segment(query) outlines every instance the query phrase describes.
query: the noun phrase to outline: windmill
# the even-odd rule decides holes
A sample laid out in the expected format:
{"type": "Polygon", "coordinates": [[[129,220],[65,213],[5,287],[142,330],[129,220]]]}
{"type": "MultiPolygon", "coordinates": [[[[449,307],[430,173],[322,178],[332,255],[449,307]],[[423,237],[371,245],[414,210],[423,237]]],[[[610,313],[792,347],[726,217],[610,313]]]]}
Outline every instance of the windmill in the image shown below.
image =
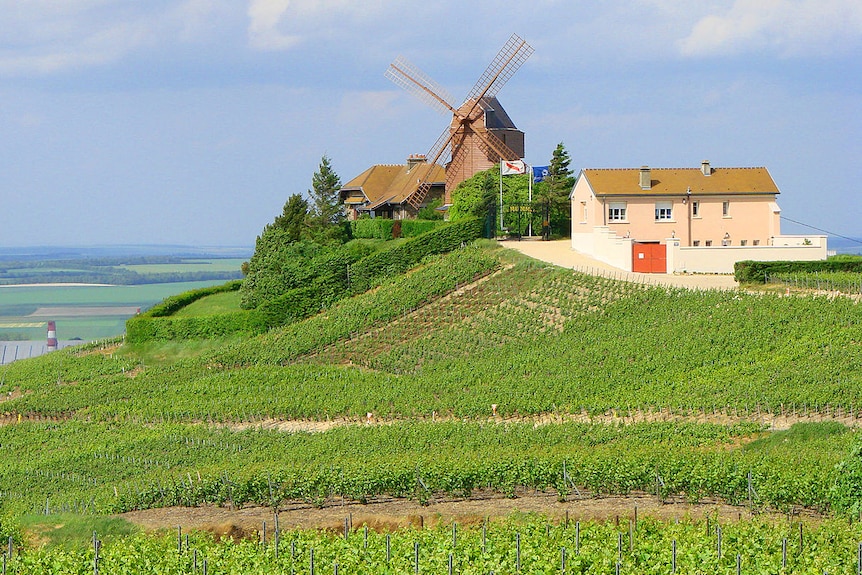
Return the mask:
{"type": "MultiPolygon", "coordinates": [[[[477,81],[462,104],[456,107],[451,104],[453,99],[443,88],[415,66],[399,56],[387,69],[385,76],[439,111],[452,114],[452,120],[425,157],[430,164],[439,163],[446,167],[445,204],[451,204],[451,192],[457,185],[477,172],[489,168],[502,160],[518,160],[523,154],[523,132],[517,132],[513,138],[507,138],[506,131],[515,128],[495,97],[499,91],[535,50],[525,41],[514,33],[477,81]]],[[[418,209],[431,187],[431,183],[420,179],[419,186],[406,200],[413,208],[418,209]]]]}

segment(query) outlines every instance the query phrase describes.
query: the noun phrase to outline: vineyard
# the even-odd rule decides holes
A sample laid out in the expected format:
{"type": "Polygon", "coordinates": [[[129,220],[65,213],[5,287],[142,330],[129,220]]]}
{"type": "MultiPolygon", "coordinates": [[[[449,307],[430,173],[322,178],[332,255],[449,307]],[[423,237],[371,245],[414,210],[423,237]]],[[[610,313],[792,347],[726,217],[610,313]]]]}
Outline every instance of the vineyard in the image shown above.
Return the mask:
{"type": "MultiPolygon", "coordinates": [[[[487,523],[487,548],[477,525],[464,527],[457,546],[440,528],[391,533],[392,561],[380,563],[381,534],[371,530],[367,549],[361,525],[347,535],[285,531],[279,541],[220,544],[193,532],[189,545],[178,550],[176,538],[149,535],[124,537],[98,548],[102,572],[188,573],[207,565],[210,572],[309,572],[310,549],[315,549],[317,572],[416,573],[414,544],[419,544],[419,572],[442,573],[451,567],[456,573],[602,573],[736,572],[738,555],[742,572],[848,573],[857,568],[858,524],[847,521],[862,509],[862,461],[856,424],[862,417],[862,311],[852,298],[725,291],[693,291],[635,284],[549,266],[487,243],[424,258],[419,266],[314,315],[256,336],[144,345],[104,342],[12,364],[0,371],[0,534],[24,542],[17,517],[66,513],[103,515],[175,506],[260,506],[274,510],[290,500],[321,507],[345,500],[371,504],[387,496],[425,502],[491,492],[510,498],[549,492],[560,502],[638,493],[663,501],[716,499],[739,506],[747,517],[763,512],[828,516],[802,528],[809,543],[798,551],[798,521],[774,528],[760,519],[723,525],[726,554],[715,555],[718,525],[686,520],[676,524],[645,518],[635,528],[585,520],[576,544],[574,525],[536,518],[487,523]],[[511,542],[521,537],[523,561],[518,567],[511,542]]],[[[93,571],[94,548],[84,550],[32,549],[5,555],[11,573],[34,573],[51,563],[58,573],[93,571]]],[[[207,315],[227,310],[239,299],[218,294],[218,300],[195,302],[207,315]]]]}
{"type": "Polygon", "coordinates": [[[52,548],[20,556],[4,554],[4,570],[18,575],[91,573],[134,574],[242,573],[327,574],[441,574],[486,575],[490,573],[554,574],[597,573],[646,574],[734,574],[739,573],[858,574],[862,561],[862,529],[833,521],[814,525],[783,520],[772,522],[758,520],[723,523],[713,518],[664,522],[631,516],[617,522],[597,522],[527,516],[500,522],[483,521],[475,525],[442,524],[435,528],[382,533],[346,519],[341,533],[314,531],[281,531],[275,515],[268,532],[263,525],[255,538],[228,544],[216,542],[209,534],[183,533],[182,529],[156,536],[134,536],[102,545],[96,532],[89,546],[79,549],[52,548]]]}

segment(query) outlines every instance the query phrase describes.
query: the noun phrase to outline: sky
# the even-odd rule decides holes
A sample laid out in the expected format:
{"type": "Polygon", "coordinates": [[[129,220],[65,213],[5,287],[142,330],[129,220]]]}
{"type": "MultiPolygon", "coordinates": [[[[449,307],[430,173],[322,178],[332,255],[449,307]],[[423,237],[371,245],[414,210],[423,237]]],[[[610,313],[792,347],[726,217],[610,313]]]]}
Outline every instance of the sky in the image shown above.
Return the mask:
{"type": "Polygon", "coordinates": [[[536,51],[499,92],[499,100],[526,137],[526,163],[544,166],[560,141],[571,154],[573,169],[611,167],[698,167],[703,159],[718,167],[766,166],[779,187],[784,233],[815,233],[793,221],[851,238],[862,238],[862,6],[858,0],[663,0],[600,1],[380,0],[0,0],[0,246],[151,244],[248,247],[294,193],[306,193],[324,154],[345,183],[372,165],[403,163],[408,155],[427,152],[450,120],[383,77],[388,65],[400,54],[461,100],[513,32],[527,40],[536,51]]]}

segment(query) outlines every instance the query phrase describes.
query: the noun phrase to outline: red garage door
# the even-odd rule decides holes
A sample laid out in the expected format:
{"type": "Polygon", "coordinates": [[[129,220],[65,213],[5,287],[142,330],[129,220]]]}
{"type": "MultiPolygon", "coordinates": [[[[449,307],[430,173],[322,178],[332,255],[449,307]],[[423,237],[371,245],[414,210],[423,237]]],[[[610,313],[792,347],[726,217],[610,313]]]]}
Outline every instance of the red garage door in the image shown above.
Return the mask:
{"type": "Polygon", "coordinates": [[[666,256],[666,245],[657,243],[633,243],[633,271],[640,273],[666,273],[667,269],[666,256]]]}

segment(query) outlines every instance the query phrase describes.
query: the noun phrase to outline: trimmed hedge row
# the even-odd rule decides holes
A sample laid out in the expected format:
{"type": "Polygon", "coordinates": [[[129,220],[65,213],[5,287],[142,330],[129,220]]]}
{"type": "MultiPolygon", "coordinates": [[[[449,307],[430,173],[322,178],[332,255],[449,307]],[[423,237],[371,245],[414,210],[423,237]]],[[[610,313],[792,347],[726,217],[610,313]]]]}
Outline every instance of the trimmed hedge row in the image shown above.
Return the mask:
{"type": "Polygon", "coordinates": [[[239,290],[242,284],[242,280],[235,280],[224,284],[191,290],[182,293],[177,295],[167,297],[161,302],[137,317],[164,317],[169,316],[175,313],[180,309],[204,297],[215,294],[235,291],[239,290]]]}
{"type": "Polygon", "coordinates": [[[318,276],[309,286],[293,289],[281,296],[265,303],[258,308],[266,325],[272,327],[287,324],[312,315],[347,297],[362,293],[378,285],[388,278],[401,274],[418,265],[425,257],[452,251],[482,236],[482,224],[481,220],[466,220],[442,226],[399,244],[373,253],[349,266],[344,266],[329,274],[318,276]]]}
{"type": "Polygon", "coordinates": [[[356,240],[333,249],[303,245],[291,245],[280,247],[276,244],[259,249],[250,263],[250,269],[240,291],[242,295],[240,307],[244,309],[253,309],[284,295],[290,290],[301,288],[312,284],[319,277],[337,273],[357,261],[373,252],[376,248],[375,243],[364,240],[356,240]],[[314,254],[310,258],[305,254],[314,254]],[[265,249],[273,250],[266,253],[265,249]]]}
{"type": "Polygon", "coordinates": [[[396,220],[381,218],[364,218],[350,222],[353,238],[380,239],[384,240],[415,237],[428,232],[443,224],[443,221],[427,220],[396,220]]]}
{"type": "Polygon", "coordinates": [[[359,261],[350,268],[350,293],[357,294],[366,291],[384,279],[404,272],[417,265],[426,256],[448,252],[482,237],[482,221],[478,219],[469,219],[458,222],[446,224],[393,247],[379,251],[359,261]]]}
{"type": "Polygon", "coordinates": [[[752,261],[748,260],[736,262],[734,266],[734,279],[740,283],[765,283],[768,276],[786,273],[841,272],[862,273],[862,257],[834,257],[826,260],[804,261],[752,261]]]}
{"type": "Polygon", "coordinates": [[[147,341],[158,341],[208,339],[241,333],[250,335],[254,335],[265,332],[267,327],[260,313],[256,310],[249,311],[239,311],[216,315],[196,317],[146,317],[140,316],[132,318],[126,322],[126,341],[133,343],[139,343],[147,341]]]}
{"type": "Polygon", "coordinates": [[[238,312],[201,317],[178,318],[170,317],[180,309],[206,296],[238,290],[242,282],[238,280],[221,285],[192,290],[167,298],[146,312],[126,321],[126,340],[133,343],[156,340],[160,341],[180,339],[205,339],[239,332],[260,333],[265,329],[259,315],[246,312],[238,312]]]}

